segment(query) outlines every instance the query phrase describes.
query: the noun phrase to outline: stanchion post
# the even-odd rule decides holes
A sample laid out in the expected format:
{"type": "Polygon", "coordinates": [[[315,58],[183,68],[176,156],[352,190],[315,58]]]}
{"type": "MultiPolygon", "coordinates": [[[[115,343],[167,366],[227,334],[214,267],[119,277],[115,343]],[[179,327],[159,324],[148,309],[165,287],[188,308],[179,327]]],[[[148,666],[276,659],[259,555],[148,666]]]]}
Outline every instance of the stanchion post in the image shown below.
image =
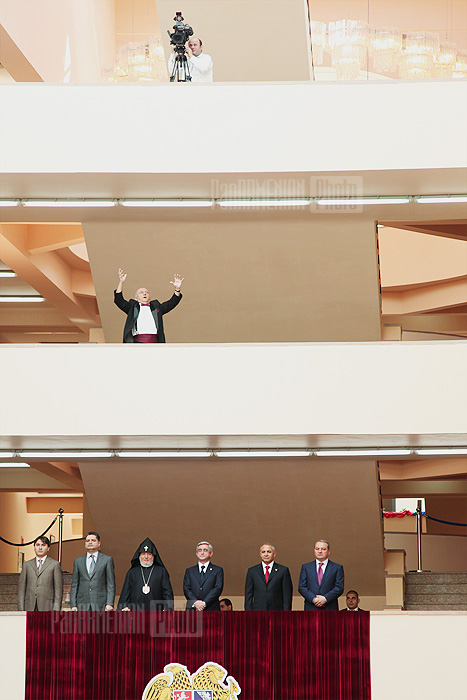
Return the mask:
{"type": "Polygon", "coordinates": [[[423,571],[422,566],[422,551],[421,546],[422,524],[422,501],[418,499],[416,513],[417,517],[417,543],[418,565],[417,572],[419,573],[423,571]]]}
{"type": "Polygon", "coordinates": [[[64,511],[61,507],[58,512],[59,512],[59,534],[58,555],[58,560],[61,565],[62,557],[62,552],[63,530],[63,517],[64,511]]]}

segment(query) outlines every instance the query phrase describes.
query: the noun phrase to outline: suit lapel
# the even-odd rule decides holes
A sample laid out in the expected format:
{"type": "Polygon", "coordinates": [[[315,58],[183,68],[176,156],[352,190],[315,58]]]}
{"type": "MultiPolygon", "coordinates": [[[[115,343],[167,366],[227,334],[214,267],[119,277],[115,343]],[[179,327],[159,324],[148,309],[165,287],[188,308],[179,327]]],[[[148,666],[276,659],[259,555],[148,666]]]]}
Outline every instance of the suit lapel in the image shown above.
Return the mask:
{"type": "Polygon", "coordinates": [[[158,303],[151,302],[151,310],[156,326],[157,331],[159,332],[159,322],[158,315],[156,310],[158,307],[158,303]],[[154,308],[152,308],[152,304],[155,303],[154,308]]]}
{"type": "Polygon", "coordinates": [[[328,560],[323,576],[322,581],[322,585],[326,579],[327,581],[328,576],[330,575],[332,562],[329,560],[328,560]]]}
{"type": "Polygon", "coordinates": [[[276,576],[278,572],[278,568],[276,564],[274,562],[270,571],[268,583],[271,579],[272,578],[276,576]]]}

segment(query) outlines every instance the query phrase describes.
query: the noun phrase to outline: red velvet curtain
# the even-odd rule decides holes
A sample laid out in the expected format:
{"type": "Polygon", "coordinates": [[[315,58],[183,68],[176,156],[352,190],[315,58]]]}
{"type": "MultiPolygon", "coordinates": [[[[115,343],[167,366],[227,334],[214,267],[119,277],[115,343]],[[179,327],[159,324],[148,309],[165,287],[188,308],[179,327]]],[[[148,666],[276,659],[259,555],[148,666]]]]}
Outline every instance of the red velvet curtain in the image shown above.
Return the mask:
{"type": "Polygon", "coordinates": [[[27,613],[26,700],[141,700],[144,689],[151,678],[163,672],[165,664],[178,663],[186,666],[191,674],[209,660],[222,665],[241,687],[240,700],[370,700],[369,613],[313,612],[147,612],[27,613]]]}

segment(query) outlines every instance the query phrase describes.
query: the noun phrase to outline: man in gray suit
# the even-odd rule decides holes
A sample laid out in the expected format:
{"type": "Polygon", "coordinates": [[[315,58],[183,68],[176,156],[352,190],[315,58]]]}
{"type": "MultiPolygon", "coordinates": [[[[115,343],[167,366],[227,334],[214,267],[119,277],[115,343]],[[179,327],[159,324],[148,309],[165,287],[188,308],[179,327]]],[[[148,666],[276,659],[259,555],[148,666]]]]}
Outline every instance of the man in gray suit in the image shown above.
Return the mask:
{"type": "Polygon", "coordinates": [[[113,558],[100,552],[100,535],[96,532],[91,531],[86,534],[85,541],[86,554],[74,560],[71,591],[70,592],[70,605],[72,611],[96,611],[103,610],[108,611],[113,610],[115,594],[115,575],[113,558]]]}
{"type": "Polygon", "coordinates": [[[60,611],[63,591],[63,579],[62,572],[59,562],[48,556],[51,541],[45,536],[40,536],[34,542],[35,558],[25,562],[19,579],[18,590],[18,610],[25,611],[60,611]]]}

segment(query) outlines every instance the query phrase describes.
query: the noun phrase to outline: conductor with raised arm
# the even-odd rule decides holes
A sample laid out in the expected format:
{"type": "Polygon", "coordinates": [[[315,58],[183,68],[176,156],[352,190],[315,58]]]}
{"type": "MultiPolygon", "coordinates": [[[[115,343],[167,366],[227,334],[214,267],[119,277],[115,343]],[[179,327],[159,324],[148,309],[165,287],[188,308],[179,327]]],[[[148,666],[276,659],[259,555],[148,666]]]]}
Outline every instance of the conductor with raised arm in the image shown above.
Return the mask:
{"type": "Polygon", "coordinates": [[[174,280],[169,282],[174,286],[174,293],[169,300],[161,303],[157,300],[151,300],[148,290],[143,287],[136,290],[135,299],[125,300],[122,293],[127,274],[121,269],[118,270],[119,282],[114,294],[114,302],[127,316],[124,328],[123,343],[166,343],[163,324],[163,316],[178,305],[182,297],[180,290],[184,278],[177,274],[174,275],[174,280]]]}

